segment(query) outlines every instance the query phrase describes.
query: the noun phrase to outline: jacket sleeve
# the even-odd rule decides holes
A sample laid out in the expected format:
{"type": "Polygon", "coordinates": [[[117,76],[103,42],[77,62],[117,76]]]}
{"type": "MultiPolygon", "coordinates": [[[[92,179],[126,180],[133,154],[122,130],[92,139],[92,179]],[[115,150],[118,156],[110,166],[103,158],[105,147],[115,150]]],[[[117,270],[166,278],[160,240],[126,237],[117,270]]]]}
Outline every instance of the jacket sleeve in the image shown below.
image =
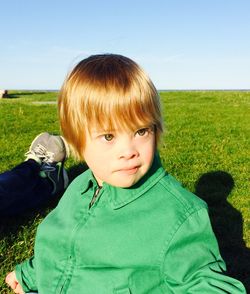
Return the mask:
{"type": "Polygon", "coordinates": [[[26,292],[33,291],[37,291],[36,281],[35,264],[35,258],[33,257],[29,259],[28,259],[15,267],[15,271],[18,282],[20,283],[25,293],[26,292]]]}
{"type": "Polygon", "coordinates": [[[225,275],[226,266],[220,255],[217,242],[211,227],[206,208],[202,208],[188,216],[184,222],[180,224],[173,235],[165,254],[163,265],[163,270],[164,286],[167,293],[173,293],[177,294],[182,293],[197,293],[208,294],[223,293],[231,293],[238,294],[247,292],[241,282],[225,275]]]}

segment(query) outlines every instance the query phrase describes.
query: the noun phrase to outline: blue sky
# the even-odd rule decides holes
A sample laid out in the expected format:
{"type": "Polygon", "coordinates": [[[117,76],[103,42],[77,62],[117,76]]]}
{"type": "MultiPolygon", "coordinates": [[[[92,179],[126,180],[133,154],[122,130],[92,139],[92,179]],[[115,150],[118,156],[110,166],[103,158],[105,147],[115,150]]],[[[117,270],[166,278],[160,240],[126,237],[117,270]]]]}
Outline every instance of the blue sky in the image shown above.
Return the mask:
{"type": "Polygon", "coordinates": [[[117,53],[125,55],[135,60],[145,69],[158,89],[250,89],[250,0],[244,0],[123,0],[73,0],[69,1],[61,0],[10,0],[1,2],[0,31],[1,40],[0,59],[0,89],[59,89],[68,71],[80,60],[92,54],[101,53],[117,53]]]}

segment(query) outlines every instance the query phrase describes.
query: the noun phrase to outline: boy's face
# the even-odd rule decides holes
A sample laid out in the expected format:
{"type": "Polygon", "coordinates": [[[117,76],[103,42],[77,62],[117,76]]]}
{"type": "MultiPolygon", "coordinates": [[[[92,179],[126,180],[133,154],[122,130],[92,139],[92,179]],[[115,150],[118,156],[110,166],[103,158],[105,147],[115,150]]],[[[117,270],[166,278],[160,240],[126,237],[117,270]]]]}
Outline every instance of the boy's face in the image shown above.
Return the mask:
{"type": "Polygon", "coordinates": [[[107,132],[94,128],[90,129],[90,132],[86,132],[86,144],[84,153],[84,157],[86,162],[93,173],[99,185],[102,186],[102,183],[105,182],[111,185],[126,188],[132,186],[142,178],[151,167],[155,152],[155,133],[152,126],[144,126],[132,131],[126,131],[116,130],[107,132]]]}

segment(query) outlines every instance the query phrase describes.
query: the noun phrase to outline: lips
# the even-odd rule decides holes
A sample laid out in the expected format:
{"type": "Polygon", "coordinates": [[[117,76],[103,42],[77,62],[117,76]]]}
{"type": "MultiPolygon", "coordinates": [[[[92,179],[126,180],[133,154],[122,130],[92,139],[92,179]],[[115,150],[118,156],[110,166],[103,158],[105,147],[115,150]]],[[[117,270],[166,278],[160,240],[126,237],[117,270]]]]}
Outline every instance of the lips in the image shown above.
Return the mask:
{"type": "Polygon", "coordinates": [[[122,173],[129,174],[127,175],[132,175],[136,173],[138,171],[139,167],[140,166],[132,166],[134,167],[130,167],[117,170],[122,173]]]}

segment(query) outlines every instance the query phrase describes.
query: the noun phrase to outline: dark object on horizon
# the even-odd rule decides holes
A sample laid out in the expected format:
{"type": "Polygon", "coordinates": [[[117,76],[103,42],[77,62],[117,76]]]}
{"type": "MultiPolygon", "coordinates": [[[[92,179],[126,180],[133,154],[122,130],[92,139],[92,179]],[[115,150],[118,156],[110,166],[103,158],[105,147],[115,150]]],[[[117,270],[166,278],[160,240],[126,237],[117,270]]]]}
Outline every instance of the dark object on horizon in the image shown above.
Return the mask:
{"type": "Polygon", "coordinates": [[[0,90],[0,98],[8,98],[8,91],[6,90],[0,90]]]}

